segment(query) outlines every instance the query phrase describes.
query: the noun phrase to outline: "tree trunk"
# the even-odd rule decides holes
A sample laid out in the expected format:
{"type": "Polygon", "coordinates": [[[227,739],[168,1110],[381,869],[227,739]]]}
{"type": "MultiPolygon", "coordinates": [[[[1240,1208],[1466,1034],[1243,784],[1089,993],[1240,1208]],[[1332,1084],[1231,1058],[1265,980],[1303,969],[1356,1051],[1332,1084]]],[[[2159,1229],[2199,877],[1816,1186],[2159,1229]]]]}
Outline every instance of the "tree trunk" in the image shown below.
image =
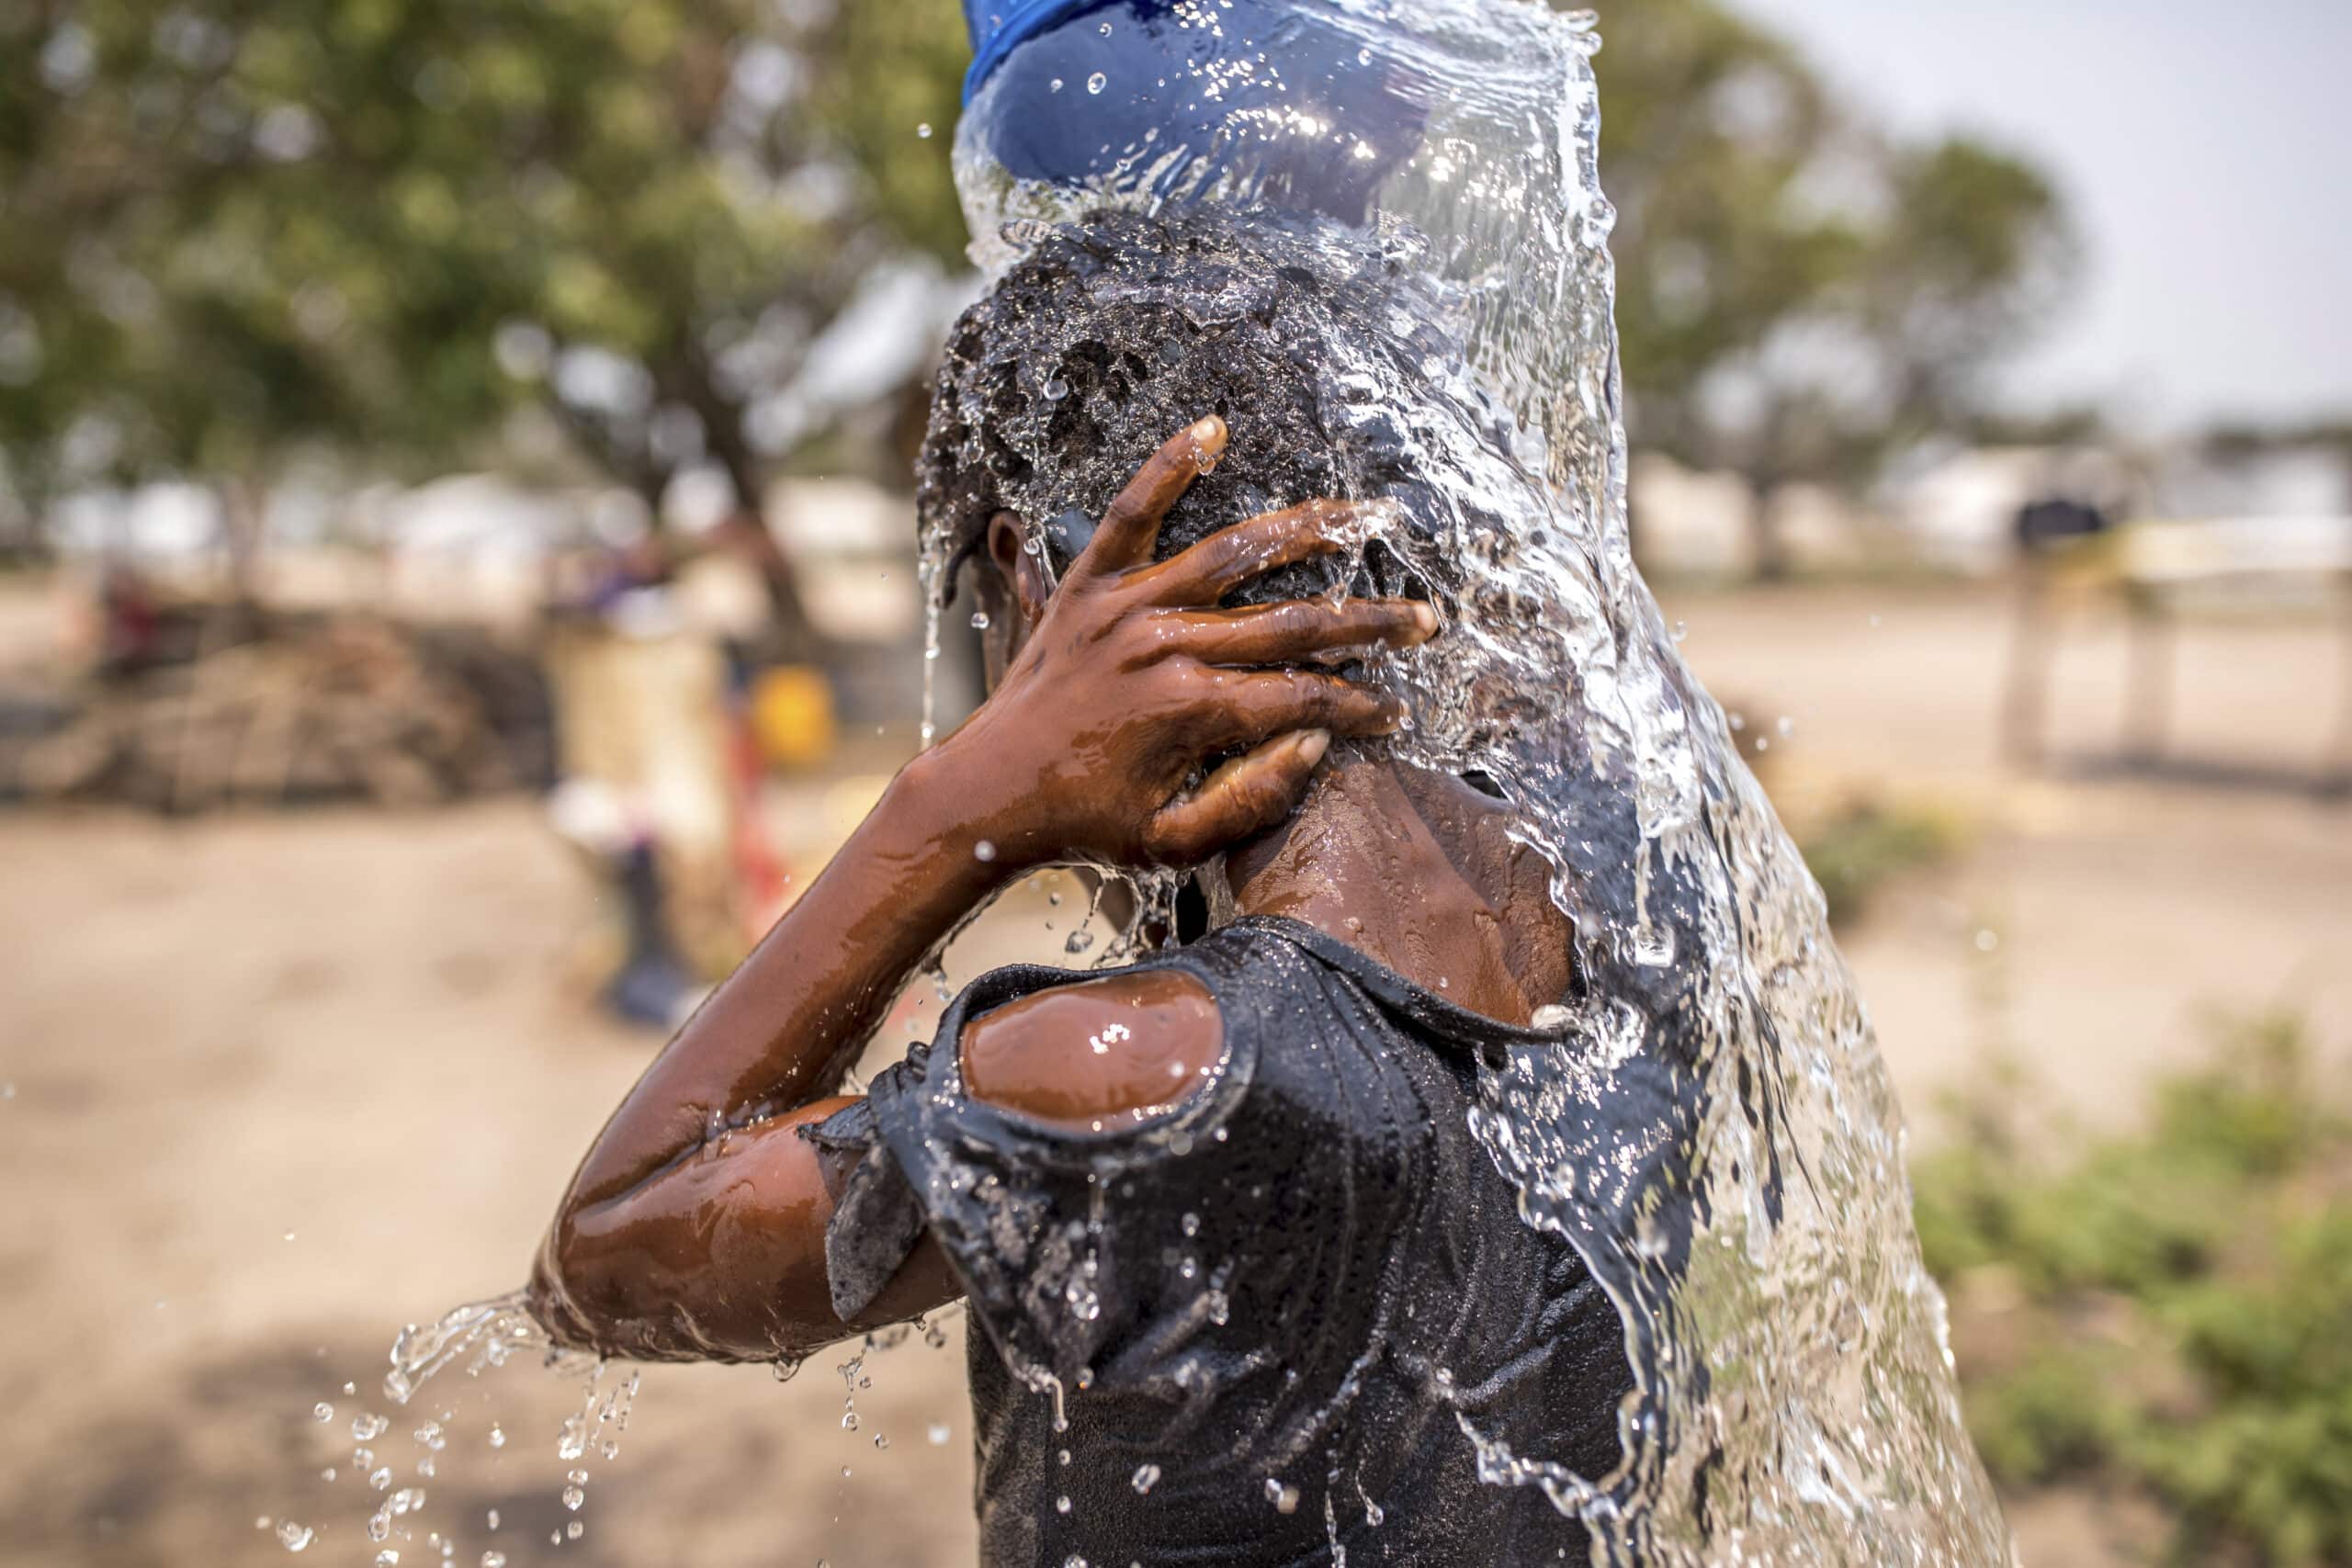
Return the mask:
{"type": "Polygon", "coordinates": [[[677,392],[702,422],[704,450],[727,474],[735,491],[739,514],[759,529],[759,563],[768,589],[775,623],[774,647],[783,657],[798,662],[816,656],[820,643],[798,597],[790,564],[769,533],[764,510],[764,479],[762,463],[743,433],[742,410],[722,395],[708,367],[697,353],[687,366],[677,392]]]}
{"type": "Polygon", "coordinates": [[[1792,569],[1775,502],[1781,483],[1776,476],[1762,474],[1747,475],[1750,497],[1750,527],[1754,548],[1755,577],[1758,581],[1776,582],[1789,579],[1792,569]]]}
{"type": "Polygon", "coordinates": [[[266,542],[266,488],[250,476],[238,476],[220,482],[215,495],[221,509],[227,574],[226,641],[240,642],[258,635],[262,626],[263,577],[266,542]]]}

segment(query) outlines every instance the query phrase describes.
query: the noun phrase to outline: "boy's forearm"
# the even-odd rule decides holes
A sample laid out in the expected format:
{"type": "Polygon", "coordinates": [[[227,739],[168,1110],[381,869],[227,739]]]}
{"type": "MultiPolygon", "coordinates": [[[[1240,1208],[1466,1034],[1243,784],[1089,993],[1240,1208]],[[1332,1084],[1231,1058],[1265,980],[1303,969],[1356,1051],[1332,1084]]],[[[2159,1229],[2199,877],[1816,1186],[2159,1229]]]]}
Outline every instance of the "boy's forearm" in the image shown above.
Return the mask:
{"type": "Polygon", "coordinates": [[[754,1110],[786,1110],[831,1092],[880,1021],[908,973],[1002,879],[1008,866],[982,846],[987,829],[979,792],[944,745],[910,762],[820,876],[662,1051],[608,1122],[576,1175],[567,1204],[597,1201],[626,1190],[754,1110]]]}

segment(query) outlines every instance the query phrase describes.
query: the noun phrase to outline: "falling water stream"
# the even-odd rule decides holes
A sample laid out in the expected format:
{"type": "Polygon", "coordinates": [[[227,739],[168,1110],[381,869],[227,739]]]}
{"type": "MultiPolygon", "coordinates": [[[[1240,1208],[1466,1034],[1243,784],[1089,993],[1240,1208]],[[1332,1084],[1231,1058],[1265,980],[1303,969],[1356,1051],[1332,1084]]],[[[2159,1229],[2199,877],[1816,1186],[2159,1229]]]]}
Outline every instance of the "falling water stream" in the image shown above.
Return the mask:
{"type": "MultiPolygon", "coordinates": [[[[1383,543],[1452,588],[1445,636],[1376,670],[1412,702],[1409,760],[1495,778],[1555,871],[1554,896],[1575,922],[1588,993],[1566,1013],[1566,1039],[1487,1070],[1473,1129],[1520,1192],[1522,1219],[1570,1240],[1620,1310],[1636,1386],[1619,1415],[1624,1459],[1613,1474],[1581,1474],[1545,1452],[1515,1452],[1460,1416],[1487,1483],[1535,1488],[1589,1524],[1599,1562],[1998,1563],[2012,1558],[2007,1532],[1961,1422],[1940,1292],[1923,1269],[1911,1222],[1901,1115],[1855,983],[1828,937],[1822,895],[1736,750],[1724,715],[1683,664],[1629,549],[1607,203],[1598,171],[1594,19],[1516,0],[1191,0],[1152,17],[1117,6],[1068,18],[1039,37],[1039,59],[1075,59],[1114,28],[1158,28],[1169,47],[1148,83],[1121,80],[1138,55],[1107,51],[1101,69],[1049,84],[1069,129],[1101,150],[1081,180],[1023,178],[999,155],[1039,87],[1008,69],[981,85],[958,130],[955,166],[980,265],[996,275],[1093,210],[1284,215],[1260,230],[1238,216],[1234,294],[1176,300],[1196,315],[1239,304],[1249,265],[1395,276],[1416,310],[1365,326],[1359,355],[1325,367],[1344,438],[1406,444],[1423,485],[1383,543]],[[1295,213],[1307,168],[1348,170],[1347,209],[1295,213]],[[1194,131],[1163,134],[1136,105],[1179,102],[1194,131]]],[[[582,1412],[561,1438],[567,1461],[607,1452],[635,1382],[604,1383],[594,1363],[555,1357],[515,1298],[502,1298],[401,1336],[384,1393],[404,1404],[434,1373],[544,1357],[587,1383],[582,1412]]],[[[922,540],[922,575],[935,649],[952,543],[941,530],[922,540]]],[[[1130,949],[1116,940],[1071,961],[1111,961],[1130,949]]],[[[400,1519],[389,1495],[370,1526],[400,1519]]]]}
{"type": "MultiPolygon", "coordinates": [[[[1822,895],[1735,747],[1724,713],[1691,676],[1631,558],[1609,238],[1615,216],[1599,178],[1595,17],[1507,0],[1191,0],[1161,14],[1117,6],[1071,17],[1023,48],[1039,74],[1096,48],[1103,71],[1046,82],[1084,170],[1024,178],[1040,85],[1011,65],[983,85],[959,126],[955,164],[978,263],[995,275],[1107,208],[1210,222],[1209,263],[1242,262],[1226,281],[1157,288],[1108,268],[1096,282],[1193,319],[1256,308],[1250,265],[1339,280],[1394,276],[1397,310],[1317,340],[1341,357],[1321,367],[1342,494],[1381,493],[1345,454],[1404,450],[1418,483],[1384,543],[1446,593],[1447,634],[1380,671],[1411,699],[1410,761],[1496,779],[1555,871],[1554,897],[1575,921],[1588,990],[1563,1045],[1528,1049],[1486,1077],[1474,1131],[1520,1190],[1522,1218],[1572,1241],[1620,1309],[1637,1386],[1620,1416],[1625,1459],[1613,1475],[1581,1475],[1544,1452],[1514,1452],[1461,1419],[1487,1482],[1539,1488],[1591,1526],[1599,1559],[1624,1562],[2005,1562],[2009,1535],[1961,1421],[1941,1294],[1923,1268],[1911,1220],[1902,1119],[1854,980],[1830,941],[1822,895]],[[1151,29],[1150,48],[1117,47],[1116,28],[1151,29]]],[[[1114,475],[1061,473],[1061,491],[1109,494],[1114,475]]],[[[925,540],[926,581],[939,587],[944,533],[925,540]]],[[[1042,412],[1072,394],[1042,382],[1025,391],[1042,412]]]]}

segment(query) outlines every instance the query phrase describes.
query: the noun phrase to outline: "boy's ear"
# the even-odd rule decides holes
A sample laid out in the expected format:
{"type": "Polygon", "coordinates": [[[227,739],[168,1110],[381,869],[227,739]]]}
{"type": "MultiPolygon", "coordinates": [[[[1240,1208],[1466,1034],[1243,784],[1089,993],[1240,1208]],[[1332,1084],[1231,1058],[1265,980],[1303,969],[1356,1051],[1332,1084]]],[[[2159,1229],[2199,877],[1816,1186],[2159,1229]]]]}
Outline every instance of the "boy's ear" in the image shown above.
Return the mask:
{"type": "Polygon", "coordinates": [[[1024,533],[1020,518],[1008,511],[998,511],[989,520],[986,552],[1010,603],[1017,605],[1025,624],[1034,626],[1043,616],[1050,592],[1039,558],[1024,547],[1024,533]]]}

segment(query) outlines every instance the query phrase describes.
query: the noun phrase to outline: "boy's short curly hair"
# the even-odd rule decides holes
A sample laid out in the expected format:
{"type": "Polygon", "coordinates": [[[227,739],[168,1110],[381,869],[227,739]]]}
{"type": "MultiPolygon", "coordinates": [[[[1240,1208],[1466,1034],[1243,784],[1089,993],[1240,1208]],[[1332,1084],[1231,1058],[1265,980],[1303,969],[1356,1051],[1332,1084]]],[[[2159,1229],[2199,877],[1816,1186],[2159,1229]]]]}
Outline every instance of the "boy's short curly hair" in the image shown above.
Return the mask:
{"type": "MultiPolygon", "coordinates": [[[[952,595],[956,569],[981,547],[991,515],[1009,509],[1033,528],[1073,508],[1095,519],[1146,458],[1170,436],[1209,412],[1226,420],[1231,434],[1224,457],[1175,504],[1159,536],[1160,558],[1245,517],[1316,497],[1399,500],[1409,522],[1416,482],[1413,444],[1397,418],[1375,406],[1367,367],[1396,387],[1416,385],[1431,358],[1453,355],[1427,288],[1362,231],[1209,209],[1170,219],[1107,209],[1051,231],[954,326],[940,369],[918,474],[918,513],[927,537],[951,541],[942,592],[952,595]]],[[[1329,588],[1331,567],[1312,562],[1269,574],[1234,596],[1232,603],[1262,602],[1329,588]]],[[[1375,544],[1358,592],[1428,593],[1430,589],[1375,544]]]]}

